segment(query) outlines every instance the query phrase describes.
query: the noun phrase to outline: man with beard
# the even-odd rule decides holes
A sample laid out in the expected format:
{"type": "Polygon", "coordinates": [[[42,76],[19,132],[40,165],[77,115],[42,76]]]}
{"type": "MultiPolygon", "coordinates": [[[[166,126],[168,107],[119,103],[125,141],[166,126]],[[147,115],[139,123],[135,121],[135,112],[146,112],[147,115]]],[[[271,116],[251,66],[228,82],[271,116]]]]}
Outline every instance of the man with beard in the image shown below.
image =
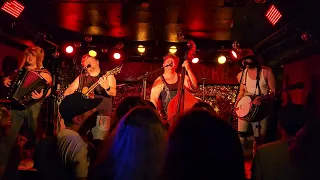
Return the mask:
{"type": "Polygon", "coordinates": [[[237,79],[240,84],[240,90],[236,100],[235,106],[245,96],[249,96],[253,98],[253,105],[259,105],[259,113],[264,115],[255,116],[255,119],[249,122],[238,118],[238,130],[240,134],[240,139],[242,144],[244,144],[245,138],[241,136],[247,133],[251,125],[254,134],[255,142],[259,144],[263,143],[265,138],[267,127],[268,119],[270,115],[270,100],[271,100],[276,88],[275,79],[274,75],[271,69],[261,65],[254,54],[251,49],[243,49],[240,54],[239,59],[245,69],[237,75],[237,79]],[[267,97],[269,98],[262,98],[267,97]],[[264,105],[269,104],[266,106],[264,105]]]}
{"type": "MultiPolygon", "coordinates": [[[[1,158],[7,159],[9,155],[11,148],[14,143],[19,132],[25,121],[27,121],[28,127],[30,132],[29,134],[28,143],[33,147],[38,139],[39,138],[35,136],[38,130],[38,120],[41,110],[41,105],[44,98],[50,95],[51,90],[45,91],[45,88],[39,91],[35,91],[31,94],[33,99],[42,99],[42,100],[34,104],[27,108],[26,108],[19,104],[14,101],[11,104],[11,112],[10,110],[11,120],[12,124],[10,129],[9,134],[5,140],[8,144],[6,153],[1,154],[1,158]]],[[[22,63],[19,69],[23,68],[34,72],[38,74],[47,81],[48,88],[50,87],[52,82],[52,78],[50,72],[43,67],[44,54],[44,50],[37,46],[33,46],[35,47],[30,47],[25,50],[22,63]]],[[[3,78],[3,82],[6,87],[10,87],[12,79],[9,79],[12,77],[3,78]]]]}
{"type": "Polygon", "coordinates": [[[110,128],[111,121],[112,105],[112,98],[116,96],[116,80],[113,74],[106,76],[104,71],[100,69],[99,60],[94,57],[92,57],[88,54],[84,54],[81,60],[82,67],[86,69],[86,73],[79,75],[74,81],[66,90],[64,93],[64,97],[74,93],[78,91],[82,92],[82,89],[86,87],[91,87],[94,83],[98,82],[98,86],[94,89],[92,94],[90,95],[90,99],[101,98],[104,100],[102,102],[97,108],[99,114],[97,117],[96,122],[96,126],[90,130],[92,130],[93,140],[103,140],[106,135],[107,135],[110,128]]]}

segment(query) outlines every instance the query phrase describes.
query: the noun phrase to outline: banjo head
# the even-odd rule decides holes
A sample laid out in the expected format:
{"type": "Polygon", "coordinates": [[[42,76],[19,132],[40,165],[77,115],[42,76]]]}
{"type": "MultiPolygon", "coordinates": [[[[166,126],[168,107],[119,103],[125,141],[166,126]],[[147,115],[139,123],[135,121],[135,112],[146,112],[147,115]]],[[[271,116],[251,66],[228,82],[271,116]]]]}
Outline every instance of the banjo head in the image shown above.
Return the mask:
{"type": "Polygon", "coordinates": [[[237,116],[241,118],[244,117],[249,114],[249,113],[251,109],[252,104],[252,100],[249,96],[245,96],[241,98],[237,104],[235,113],[236,111],[237,116]]]}

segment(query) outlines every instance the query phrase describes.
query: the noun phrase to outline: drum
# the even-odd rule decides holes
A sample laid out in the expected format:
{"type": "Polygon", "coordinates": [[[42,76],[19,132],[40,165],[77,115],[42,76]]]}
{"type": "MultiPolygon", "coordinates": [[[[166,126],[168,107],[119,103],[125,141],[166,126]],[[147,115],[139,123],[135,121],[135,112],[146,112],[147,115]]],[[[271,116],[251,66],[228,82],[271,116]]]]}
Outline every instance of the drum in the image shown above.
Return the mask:
{"type": "Polygon", "coordinates": [[[259,110],[259,105],[254,105],[253,102],[253,98],[250,96],[245,96],[241,98],[237,104],[235,110],[236,115],[242,120],[250,122],[252,122],[256,121],[256,118],[255,118],[259,110]]]}

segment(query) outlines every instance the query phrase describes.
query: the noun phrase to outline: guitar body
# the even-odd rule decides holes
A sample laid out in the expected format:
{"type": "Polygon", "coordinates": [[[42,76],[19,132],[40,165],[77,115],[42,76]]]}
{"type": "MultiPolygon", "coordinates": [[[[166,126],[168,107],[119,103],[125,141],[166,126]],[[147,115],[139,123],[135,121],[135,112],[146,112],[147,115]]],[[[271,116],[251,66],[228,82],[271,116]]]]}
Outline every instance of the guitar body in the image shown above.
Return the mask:
{"type": "Polygon", "coordinates": [[[93,91],[89,92],[89,88],[88,87],[84,87],[81,92],[82,92],[84,98],[89,99],[93,99],[94,97],[94,92],[93,91]]]}
{"type": "Polygon", "coordinates": [[[186,90],[185,89],[183,93],[177,93],[177,95],[172,98],[168,105],[167,112],[168,116],[168,120],[170,123],[174,122],[179,115],[180,114],[182,114],[187,111],[191,109],[198,101],[198,99],[192,94],[186,90]],[[177,114],[176,106],[177,108],[179,101],[180,96],[181,98],[181,94],[183,94],[183,101],[185,102],[181,102],[179,111],[177,114]]]}

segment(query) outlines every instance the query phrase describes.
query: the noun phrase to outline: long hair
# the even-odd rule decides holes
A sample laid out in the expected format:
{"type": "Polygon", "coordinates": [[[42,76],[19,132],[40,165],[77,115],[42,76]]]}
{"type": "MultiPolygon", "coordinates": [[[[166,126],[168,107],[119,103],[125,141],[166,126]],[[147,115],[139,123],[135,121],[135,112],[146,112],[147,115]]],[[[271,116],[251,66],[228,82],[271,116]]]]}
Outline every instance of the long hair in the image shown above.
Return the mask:
{"type": "Polygon", "coordinates": [[[19,69],[20,69],[24,66],[28,56],[28,54],[34,54],[32,55],[36,56],[36,63],[38,68],[42,68],[43,67],[44,55],[44,51],[41,47],[37,46],[32,46],[34,47],[28,47],[24,52],[22,64],[21,64],[19,69]]]}
{"type": "Polygon", "coordinates": [[[169,180],[183,179],[186,180],[196,179],[207,180],[211,179],[228,180],[244,180],[244,161],[242,147],[236,131],[226,122],[214,116],[213,114],[206,110],[194,109],[183,115],[179,120],[169,137],[168,147],[166,155],[166,160],[164,168],[164,179],[169,180]]]}
{"type": "Polygon", "coordinates": [[[139,96],[129,96],[125,98],[118,104],[118,105],[116,109],[115,116],[110,128],[110,133],[116,127],[121,118],[127,114],[130,110],[137,106],[142,106],[147,105],[145,100],[139,96]]]}
{"type": "Polygon", "coordinates": [[[155,180],[160,178],[162,165],[161,161],[164,159],[165,143],[165,129],[157,112],[149,107],[137,107],[133,109],[125,116],[120,121],[118,130],[111,148],[109,159],[112,161],[113,167],[112,173],[114,177],[113,180],[142,180],[140,179],[149,180],[155,180]]]}

